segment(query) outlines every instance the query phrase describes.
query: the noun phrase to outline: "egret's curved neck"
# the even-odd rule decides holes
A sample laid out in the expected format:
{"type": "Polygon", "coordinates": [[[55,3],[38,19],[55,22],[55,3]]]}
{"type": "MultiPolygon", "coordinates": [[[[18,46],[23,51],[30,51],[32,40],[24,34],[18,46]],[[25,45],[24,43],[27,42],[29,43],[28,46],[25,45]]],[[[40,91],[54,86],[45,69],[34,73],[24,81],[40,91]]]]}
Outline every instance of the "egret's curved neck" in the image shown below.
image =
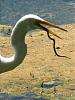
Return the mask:
{"type": "Polygon", "coordinates": [[[23,60],[26,55],[27,51],[27,46],[24,42],[24,39],[25,35],[24,37],[25,33],[23,35],[22,31],[20,34],[18,28],[17,27],[13,29],[11,36],[11,41],[13,48],[14,46],[15,51],[14,55],[12,57],[8,58],[6,58],[0,55],[0,73],[1,73],[12,70],[13,69],[19,65],[23,60]],[[17,29],[16,30],[16,28],[17,28],[17,29]]]}

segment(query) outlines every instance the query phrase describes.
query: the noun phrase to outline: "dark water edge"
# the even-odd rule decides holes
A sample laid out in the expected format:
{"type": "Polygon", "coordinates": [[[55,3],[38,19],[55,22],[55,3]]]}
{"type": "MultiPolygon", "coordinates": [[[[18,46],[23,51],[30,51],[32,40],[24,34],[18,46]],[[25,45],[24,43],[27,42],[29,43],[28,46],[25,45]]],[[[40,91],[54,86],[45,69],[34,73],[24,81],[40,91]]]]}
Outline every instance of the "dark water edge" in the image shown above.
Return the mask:
{"type": "Polygon", "coordinates": [[[0,0],[0,24],[4,24],[14,26],[17,21],[23,16],[30,13],[35,14],[45,19],[47,19],[47,20],[59,25],[62,24],[75,23],[75,0],[0,0]]]}
{"type": "Polygon", "coordinates": [[[0,100],[48,100],[42,97],[36,98],[38,97],[33,97],[36,95],[34,93],[30,92],[26,94],[24,95],[26,96],[12,96],[5,93],[0,93],[0,100]]]}

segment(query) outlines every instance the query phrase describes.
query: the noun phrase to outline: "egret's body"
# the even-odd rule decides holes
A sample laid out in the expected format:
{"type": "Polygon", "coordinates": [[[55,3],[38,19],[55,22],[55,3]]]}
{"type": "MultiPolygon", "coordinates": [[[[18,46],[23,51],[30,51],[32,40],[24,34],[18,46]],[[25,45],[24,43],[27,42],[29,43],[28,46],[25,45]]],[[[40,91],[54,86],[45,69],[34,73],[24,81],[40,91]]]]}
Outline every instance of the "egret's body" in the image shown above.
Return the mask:
{"type": "MultiPolygon", "coordinates": [[[[6,58],[0,55],[0,73],[6,72],[11,70],[18,66],[23,60],[26,55],[27,51],[27,45],[25,43],[25,37],[27,32],[33,30],[33,29],[37,29],[37,28],[45,30],[47,28],[43,29],[45,28],[40,26],[44,25],[42,24],[51,26],[57,28],[58,28],[65,31],[65,30],[55,25],[50,23],[35,15],[30,14],[28,15],[27,15],[23,17],[17,22],[12,31],[11,36],[11,43],[15,50],[15,53],[11,56],[13,57],[7,58],[6,58]]],[[[60,37],[55,34],[56,33],[50,33],[58,37],[60,37]]],[[[52,32],[51,30],[50,32],[52,32]]]]}

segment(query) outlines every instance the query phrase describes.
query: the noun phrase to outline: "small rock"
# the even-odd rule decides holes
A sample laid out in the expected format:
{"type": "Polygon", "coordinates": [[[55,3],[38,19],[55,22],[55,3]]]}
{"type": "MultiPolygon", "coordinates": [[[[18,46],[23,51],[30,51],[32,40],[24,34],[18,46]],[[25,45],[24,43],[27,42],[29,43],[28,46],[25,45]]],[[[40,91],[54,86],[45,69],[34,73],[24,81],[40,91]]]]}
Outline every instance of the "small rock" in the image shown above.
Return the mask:
{"type": "Polygon", "coordinates": [[[60,49],[60,47],[56,47],[56,49],[60,49]]]}

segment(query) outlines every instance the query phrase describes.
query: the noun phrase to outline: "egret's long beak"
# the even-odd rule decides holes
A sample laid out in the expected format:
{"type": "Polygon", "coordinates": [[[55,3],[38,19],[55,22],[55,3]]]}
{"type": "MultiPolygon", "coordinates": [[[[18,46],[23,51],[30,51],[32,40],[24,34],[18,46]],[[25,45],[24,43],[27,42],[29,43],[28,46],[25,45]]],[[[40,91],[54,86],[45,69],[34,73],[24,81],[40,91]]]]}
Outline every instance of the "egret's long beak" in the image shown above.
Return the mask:
{"type": "MultiPolygon", "coordinates": [[[[67,32],[67,30],[60,27],[56,25],[54,25],[54,24],[44,20],[45,21],[40,21],[39,24],[44,25],[46,25],[51,27],[58,28],[59,29],[67,32]]],[[[47,29],[49,33],[61,39],[63,39],[59,36],[54,32],[49,29],[47,29]]],[[[45,28],[43,27],[42,27],[43,29],[45,28]]]]}

